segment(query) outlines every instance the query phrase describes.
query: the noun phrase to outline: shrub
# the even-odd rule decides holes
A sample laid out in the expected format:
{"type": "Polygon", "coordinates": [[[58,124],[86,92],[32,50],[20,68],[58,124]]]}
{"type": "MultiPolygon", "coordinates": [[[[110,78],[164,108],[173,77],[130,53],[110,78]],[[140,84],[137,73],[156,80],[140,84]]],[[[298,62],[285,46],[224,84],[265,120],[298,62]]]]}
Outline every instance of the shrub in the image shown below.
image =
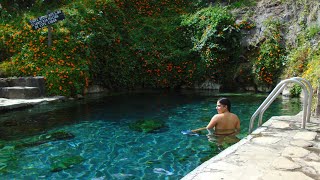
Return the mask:
{"type": "Polygon", "coordinates": [[[230,6],[231,9],[235,8],[250,7],[255,6],[257,3],[257,1],[251,0],[238,0],[236,1],[231,3],[230,6]]]}
{"type": "Polygon", "coordinates": [[[12,70],[13,69],[10,62],[4,61],[6,62],[1,63],[0,66],[0,77],[8,77],[13,75],[12,70]]]}
{"type": "Polygon", "coordinates": [[[311,54],[311,49],[309,44],[305,44],[300,46],[295,49],[291,49],[293,50],[288,54],[286,64],[286,68],[284,72],[284,76],[288,77],[301,76],[305,70],[307,66],[309,60],[310,52],[311,54]]]}
{"type": "Polygon", "coordinates": [[[237,61],[240,51],[240,41],[241,35],[239,27],[235,25],[235,20],[231,13],[229,13],[227,9],[223,7],[217,6],[210,6],[210,7],[202,9],[195,13],[184,17],[182,25],[189,30],[186,36],[190,36],[193,44],[193,51],[199,53],[201,59],[206,66],[204,70],[206,73],[207,78],[209,78],[220,81],[225,81],[230,79],[230,74],[232,67],[235,67],[238,61],[237,61]]]}
{"type": "Polygon", "coordinates": [[[53,32],[53,44],[49,48],[46,41],[47,29],[45,28],[37,30],[32,30],[30,25],[25,21],[23,21],[20,27],[16,27],[15,32],[9,38],[5,39],[5,44],[9,44],[9,52],[13,54],[10,58],[11,66],[13,74],[17,76],[44,76],[46,80],[47,90],[48,95],[60,95],[71,96],[82,93],[85,86],[88,85],[88,80],[89,76],[88,71],[89,57],[85,55],[86,46],[80,41],[74,40],[70,35],[70,31],[64,28],[59,28],[53,32]]]}
{"type": "Polygon", "coordinates": [[[311,57],[309,62],[306,68],[306,69],[303,74],[302,77],[307,79],[309,80],[311,84],[314,88],[319,87],[320,83],[320,68],[320,63],[319,59],[320,59],[319,49],[318,52],[314,52],[315,55],[311,57]]]}
{"type": "Polygon", "coordinates": [[[254,73],[257,78],[256,80],[258,84],[264,85],[268,87],[269,86],[275,86],[277,82],[280,77],[284,67],[285,59],[285,50],[281,42],[282,41],[281,32],[281,28],[280,30],[281,25],[278,20],[271,20],[269,19],[264,22],[266,29],[264,32],[264,39],[261,44],[258,55],[257,59],[254,63],[254,73]]]}
{"type": "Polygon", "coordinates": [[[193,11],[203,3],[189,0],[177,0],[159,1],[131,0],[126,1],[114,0],[80,1],[63,0],[55,1],[48,0],[42,1],[35,1],[29,0],[23,2],[33,2],[24,8],[16,5],[16,1],[10,2],[5,0],[7,8],[0,12],[0,49],[2,66],[7,68],[14,76],[45,76],[48,95],[58,95],[73,96],[82,92],[91,83],[99,84],[114,89],[123,88],[150,87],[167,87],[174,88],[182,86],[191,86],[208,78],[221,81],[230,79],[238,61],[240,29],[251,26],[246,23],[235,25],[234,19],[226,8],[216,7],[210,7],[189,16],[180,17],[193,11]],[[53,43],[50,48],[47,44],[47,28],[34,30],[28,25],[28,21],[44,14],[47,10],[54,11],[54,9],[61,9],[67,18],[53,25],[53,43]],[[187,38],[186,29],[192,35],[193,39],[187,38]],[[182,18],[184,22],[181,27],[182,18]],[[18,12],[14,10],[20,8],[18,12]]]}
{"type": "Polygon", "coordinates": [[[68,29],[73,30],[72,37],[83,43],[87,46],[86,52],[90,57],[90,64],[89,68],[92,80],[97,84],[100,84],[110,88],[115,88],[119,87],[124,88],[134,86],[136,78],[135,77],[140,74],[135,72],[138,66],[130,53],[129,40],[127,34],[127,30],[125,16],[121,10],[111,1],[106,1],[98,0],[93,3],[85,4],[78,3],[77,11],[74,13],[75,9],[70,8],[68,15],[72,22],[65,24],[68,29]],[[80,26],[76,24],[80,22],[80,26]]]}
{"type": "Polygon", "coordinates": [[[172,0],[164,2],[155,2],[136,0],[126,1],[126,7],[118,1],[120,9],[125,13],[127,34],[125,39],[129,40],[129,46],[127,49],[131,50],[126,52],[129,58],[125,57],[117,58],[122,60],[124,67],[128,67],[126,78],[121,79],[148,87],[156,87],[164,88],[169,87],[173,88],[185,85],[190,86],[202,75],[198,70],[198,56],[188,50],[192,47],[190,41],[186,40],[183,35],[184,29],[180,27],[181,20],[179,16],[193,8],[192,4],[190,0],[172,0]]]}
{"type": "Polygon", "coordinates": [[[313,38],[318,35],[319,35],[320,31],[320,26],[319,26],[316,24],[312,25],[311,26],[307,28],[307,34],[306,32],[307,37],[311,39],[312,38],[313,38]]]}
{"type": "Polygon", "coordinates": [[[292,88],[290,90],[290,95],[293,97],[300,97],[300,95],[302,91],[302,90],[301,86],[294,84],[292,88]]]}

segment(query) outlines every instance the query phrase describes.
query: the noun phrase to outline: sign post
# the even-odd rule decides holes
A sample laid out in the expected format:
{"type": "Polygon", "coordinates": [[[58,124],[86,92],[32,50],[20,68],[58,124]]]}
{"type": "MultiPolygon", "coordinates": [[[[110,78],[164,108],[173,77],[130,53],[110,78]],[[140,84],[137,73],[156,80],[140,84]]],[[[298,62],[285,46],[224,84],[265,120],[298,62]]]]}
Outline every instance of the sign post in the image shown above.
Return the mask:
{"type": "Polygon", "coordinates": [[[49,48],[52,44],[52,29],[51,25],[48,25],[48,46],[49,48]]]}
{"type": "Polygon", "coordinates": [[[53,24],[61,20],[65,19],[65,17],[62,11],[60,10],[57,11],[49,13],[51,12],[49,11],[48,10],[47,15],[38,17],[38,18],[30,20],[29,23],[31,24],[32,28],[36,30],[45,26],[48,26],[48,46],[50,47],[52,44],[52,29],[51,24],[53,24]]]}
{"type": "MultiPolygon", "coordinates": [[[[52,28],[50,24],[48,24],[48,46],[49,48],[52,44],[52,28]]],[[[49,9],[47,12],[48,16],[50,13],[49,9]]]]}

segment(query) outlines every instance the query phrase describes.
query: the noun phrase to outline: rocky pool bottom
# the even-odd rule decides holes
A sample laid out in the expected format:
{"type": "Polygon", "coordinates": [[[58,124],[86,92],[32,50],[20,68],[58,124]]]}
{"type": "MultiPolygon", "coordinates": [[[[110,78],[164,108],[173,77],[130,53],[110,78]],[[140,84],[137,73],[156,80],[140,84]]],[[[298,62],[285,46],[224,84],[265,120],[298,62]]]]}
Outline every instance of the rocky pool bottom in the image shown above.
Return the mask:
{"type": "MultiPolygon", "coordinates": [[[[77,101],[53,103],[35,106],[27,109],[4,113],[0,119],[0,131],[1,135],[0,148],[0,176],[7,179],[141,179],[180,179],[195,168],[234,143],[234,141],[220,139],[208,141],[205,132],[199,136],[191,136],[180,133],[181,131],[203,127],[215,113],[216,100],[223,95],[230,98],[233,104],[232,111],[240,116],[242,126],[242,130],[238,138],[242,138],[247,135],[249,119],[265,97],[260,95],[238,94],[197,93],[193,92],[181,93],[153,92],[147,93],[123,94],[115,96],[96,96],[77,101]]],[[[272,115],[290,115],[297,114],[300,110],[300,100],[290,100],[278,99],[267,111],[264,119],[268,119],[272,115]]]]}

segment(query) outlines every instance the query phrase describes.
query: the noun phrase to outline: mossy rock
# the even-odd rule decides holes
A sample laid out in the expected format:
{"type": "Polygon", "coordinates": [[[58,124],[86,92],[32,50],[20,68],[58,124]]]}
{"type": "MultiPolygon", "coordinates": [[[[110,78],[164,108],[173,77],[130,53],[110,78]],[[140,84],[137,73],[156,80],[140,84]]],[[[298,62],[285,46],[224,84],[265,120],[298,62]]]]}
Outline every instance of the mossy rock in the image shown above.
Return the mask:
{"type": "Polygon", "coordinates": [[[145,163],[147,164],[160,164],[160,161],[158,160],[150,160],[145,163]]]}
{"type": "Polygon", "coordinates": [[[42,135],[41,139],[45,139],[51,141],[64,140],[69,139],[73,139],[75,136],[72,134],[67,132],[61,131],[57,131],[59,132],[55,132],[45,136],[43,137],[42,135]]]}
{"type": "Polygon", "coordinates": [[[20,168],[18,167],[18,163],[17,161],[19,156],[18,153],[15,152],[15,147],[13,146],[6,146],[1,149],[0,150],[0,174],[4,174],[9,173],[13,171],[17,171],[16,172],[20,171],[20,168]]]}
{"type": "Polygon", "coordinates": [[[56,156],[50,159],[51,161],[51,172],[58,172],[67,169],[71,168],[76,165],[81,164],[84,160],[84,158],[83,157],[78,155],[76,156],[71,156],[66,155],[62,156],[56,156]]]}
{"type": "Polygon", "coordinates": [[[75,136],[71,133],[66,132],[62,131],[58,131],[49,134],[38,136],[34,138],[30,139],[29,140],[16,145],[16,148],[21,148],[32,147],[40,145],[51,141],[65,140],[74,138],[75,136]]]}
{"type": "Polygon", "coordinates": [[[189,157],[187,156],[183,156],[179,158],[178,161],[182,163],[183,162],[187,161],[189,157]]]}
{"type": "Polygon", "coordinates": [[[146,119],[142,119],[130,124],[129,127],[130,129],[141,132],[151,133],[162,128],[165,128],[166,126],[165,122],[161,121],[162,120],[146,119]]]}
{"type": "Polygon", "coordinates": [[[3,165],[2,163],[6,163],[15,159],[16,159],[16,155],[14,150],[14,146],[6,146],[1,149],[0,150],[0,163],[3,165]]]}

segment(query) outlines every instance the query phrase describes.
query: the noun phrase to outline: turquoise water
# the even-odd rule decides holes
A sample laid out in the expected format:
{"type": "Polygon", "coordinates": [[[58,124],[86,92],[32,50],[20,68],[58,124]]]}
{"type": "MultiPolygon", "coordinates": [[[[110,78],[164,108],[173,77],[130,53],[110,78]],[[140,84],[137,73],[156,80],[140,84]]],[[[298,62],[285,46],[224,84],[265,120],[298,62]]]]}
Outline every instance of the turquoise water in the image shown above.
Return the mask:
{"type": "MultiPolygon", "coordinates": [[[[205,134],[198,136],[190,136],[182,134],[181,131],[205,126],[216,112],[215,108],[217,99],[222,96],[231,98],[232,104],[232,111],[241,118],[241,131],[240,138],[245,137],[248,131],[249,119],[266,96],[262,95],[238,94],[221,94],[203,91],[204,92],[157,92],[122,94],[111,96],[96,95],[79,101],[52,103],[31,108],[3,114],[0,118],[0,133],[1,137],[0,146],[0,176],[6,179],[180,179],[203,162],[226,148],[229,144],[218,145],[214,142],[209,142],[205,134]],[[142,119],[153,119],[165,121],[166,127],[157,131],[150,133],[134,131],[129,128],[129,124],[142,119]],[[49,138],[51,133],[64,131],[75,136],[71,138],[35,143],[33,141],[44,137],[49,138]],[[62,159],[71,157],[77,159],[68,165],[61,165],[62,159]],[[53,166],[58,164],[60,168],[53,170],[53,166]],[[18,146],[25,143],[27,146],[18,146]]],[[[278,98],[265,113],[264,119],[269,119],[273,115],[293,115],[298,113],[301,109],[300,101],[296,99],[286,100],[278,98]]]]}

